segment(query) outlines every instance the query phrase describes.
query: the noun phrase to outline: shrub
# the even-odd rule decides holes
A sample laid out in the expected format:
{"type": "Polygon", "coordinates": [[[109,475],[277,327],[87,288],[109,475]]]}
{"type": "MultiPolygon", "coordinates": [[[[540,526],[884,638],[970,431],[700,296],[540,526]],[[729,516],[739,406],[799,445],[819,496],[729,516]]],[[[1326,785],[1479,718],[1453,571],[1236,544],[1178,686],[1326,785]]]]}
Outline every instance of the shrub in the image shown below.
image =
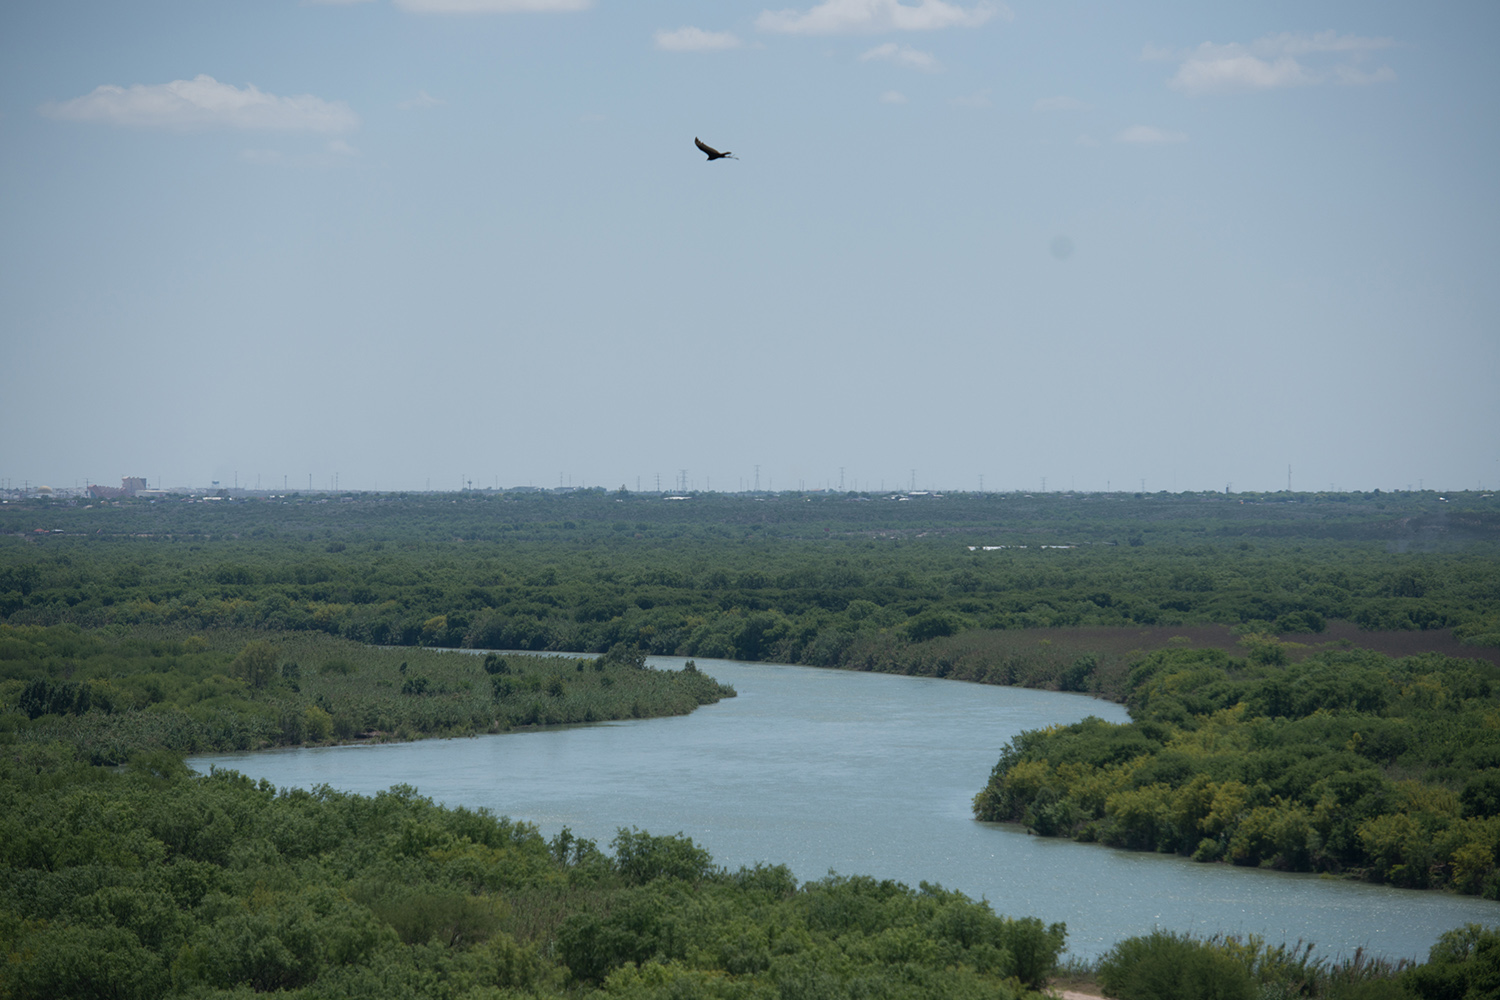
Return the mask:
{"type": "Polygon", "coordinates": [[[660,878],[671,878],[689,881],[699,881],[715,871],[710,853],[685,836],[654,836],[636,829],[626,830],[621,827],[611,845],[615,852],[615,868],[629,883],[643,885],[660,878]]]}
{"type": "Polygon", "coordinates": [[[303,713],[304,727],[304,732],[307,739],[318,741],[327,740],[332,732],[333,724],[332,716],[322,708],[315,705],[307,708],[303,713]]]}
{"type": "Polygon", "coordinates": [[[1248,970],[1241,964],[1208,943],[1168,931],[1157,930],[1148,935],[1124,939],[1109,951],[1099,963],[1099,981],[1105,993],[1120,1000],[1253,1000],[1257,992],[1248,970]]]}

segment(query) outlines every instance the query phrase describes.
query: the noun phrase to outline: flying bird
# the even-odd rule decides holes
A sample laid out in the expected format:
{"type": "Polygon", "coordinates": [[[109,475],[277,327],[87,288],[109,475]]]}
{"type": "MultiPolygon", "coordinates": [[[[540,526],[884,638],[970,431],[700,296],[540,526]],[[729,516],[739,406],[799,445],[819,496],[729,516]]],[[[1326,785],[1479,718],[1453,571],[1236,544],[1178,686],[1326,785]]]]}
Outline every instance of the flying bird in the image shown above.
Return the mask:
{"type": "Polygon", "coordinates": [[[705,153],[709,161],[711,161],[722,158],[737,158],[730,152],[721,152],[705,144],[699,139],[695,137],[694,142],[698,149],[705,153]]]}

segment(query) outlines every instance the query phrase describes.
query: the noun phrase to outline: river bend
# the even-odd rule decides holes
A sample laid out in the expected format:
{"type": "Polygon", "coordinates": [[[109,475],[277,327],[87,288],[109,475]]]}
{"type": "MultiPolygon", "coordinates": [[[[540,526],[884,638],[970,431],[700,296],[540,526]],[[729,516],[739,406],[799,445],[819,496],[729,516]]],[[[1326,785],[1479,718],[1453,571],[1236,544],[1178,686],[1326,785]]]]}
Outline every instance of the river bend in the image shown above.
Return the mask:
{"type": "MultiPolygon", "coordinates": [[[[320,785],[369,794],[403,783],[444,804],[480,807],[535,824],[548,838],[565,826],[605,848],[619,826],[690,836],[731,869],[760,862],[786,863],[802,881],[835,872],[938,884],[990,902],[997,912],[1067,922],[1069,953],[1095,957],[1119,939],[1157,927],[1201,933],[1256,933],[1273,942],[1313,941],[1322,955],[1349,954],[1357,947],[1387,957],[1422,957],[1440,933],[1467,922],[1500,923],[1500,904],[1469,897],[1399,890],[1314,876],[1258,871],[1029,836],[1020,827],[975,822],[969,807],[1005,744],[1020,731],[1094,716],[1126,722],[1123,707],[1084,696],[938,680],[778,665],[699,660],[699,669],[735,687],[740,694],[691,715],[461,739],[204,756],[189,761],[194,768],[228,767],[283,787],[320,785]]],[[[677,670],[682,660],[660,657],[650,663],[677,670]]]]}

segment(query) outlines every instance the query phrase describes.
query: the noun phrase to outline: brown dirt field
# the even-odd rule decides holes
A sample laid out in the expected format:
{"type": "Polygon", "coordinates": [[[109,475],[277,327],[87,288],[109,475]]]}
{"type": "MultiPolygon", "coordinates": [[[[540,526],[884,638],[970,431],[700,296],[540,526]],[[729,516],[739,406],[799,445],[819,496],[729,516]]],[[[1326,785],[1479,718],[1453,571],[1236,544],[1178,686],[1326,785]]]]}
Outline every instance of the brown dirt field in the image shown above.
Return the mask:
{"type": "MultiPolygon", "coordinates": [[[[1431,652],[1453,657],[1479,659],[1500,666],[1500,648],[1466,645],[1455,638],[1450,630],[1406,631],[1365,631],[1348,622],[1330,622],[1324,633],[1288,634],[1277,637],[1288,643],[1288,653],[1294,661],[1319,651],[1344,648],[1369,649],[1395,658],[1431,652]]],[[[1244,655],[1245,649],[1227,625],[1199,625],[1195,626],[1147,626],[1131,628],[1088,627],[1028,630],[1026,634],[1041,638],[1052,638],[1056,645],[1072,648],[1087,648],[1105,654],[1124,657],[1176,646],[1195,648],[1218,648],[1235,655],[1244,655]]]]}
{"type": "Polygon", "coordinates": [[[1330,622],[1325,632],[1317,635],[1290,635],[1281,637],[1288,641],[1310,644],[1336,642],[1346,640],[1354,647],[1374,650],[1393,657],[1402,657],[1428,652],[1436,652],[1450,657],[1479,659],[1500,666],[1500,648],[1468,645],[1455,638],[1451,630],[1407,631],[1363,631],[1349,622],[1330,622]]]}

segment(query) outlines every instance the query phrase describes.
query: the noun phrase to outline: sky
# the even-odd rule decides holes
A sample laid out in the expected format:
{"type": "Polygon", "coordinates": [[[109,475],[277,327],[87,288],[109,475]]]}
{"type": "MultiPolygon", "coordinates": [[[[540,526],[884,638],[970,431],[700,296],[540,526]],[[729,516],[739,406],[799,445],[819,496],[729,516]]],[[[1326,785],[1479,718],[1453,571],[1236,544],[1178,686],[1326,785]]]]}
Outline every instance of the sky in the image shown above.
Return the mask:
{"type": "Polygon", "coordinates": [[[561,485],[638,489],[1252,490],[1495,489],[1500,476],[1500,3],[877,0],[408,0],[14,0],[0,7],[0,484],[66,488],[142,475],[153,486],[406,490],[561,485]],[[693,138],[736,156],[709,162],[693,138]]]}

